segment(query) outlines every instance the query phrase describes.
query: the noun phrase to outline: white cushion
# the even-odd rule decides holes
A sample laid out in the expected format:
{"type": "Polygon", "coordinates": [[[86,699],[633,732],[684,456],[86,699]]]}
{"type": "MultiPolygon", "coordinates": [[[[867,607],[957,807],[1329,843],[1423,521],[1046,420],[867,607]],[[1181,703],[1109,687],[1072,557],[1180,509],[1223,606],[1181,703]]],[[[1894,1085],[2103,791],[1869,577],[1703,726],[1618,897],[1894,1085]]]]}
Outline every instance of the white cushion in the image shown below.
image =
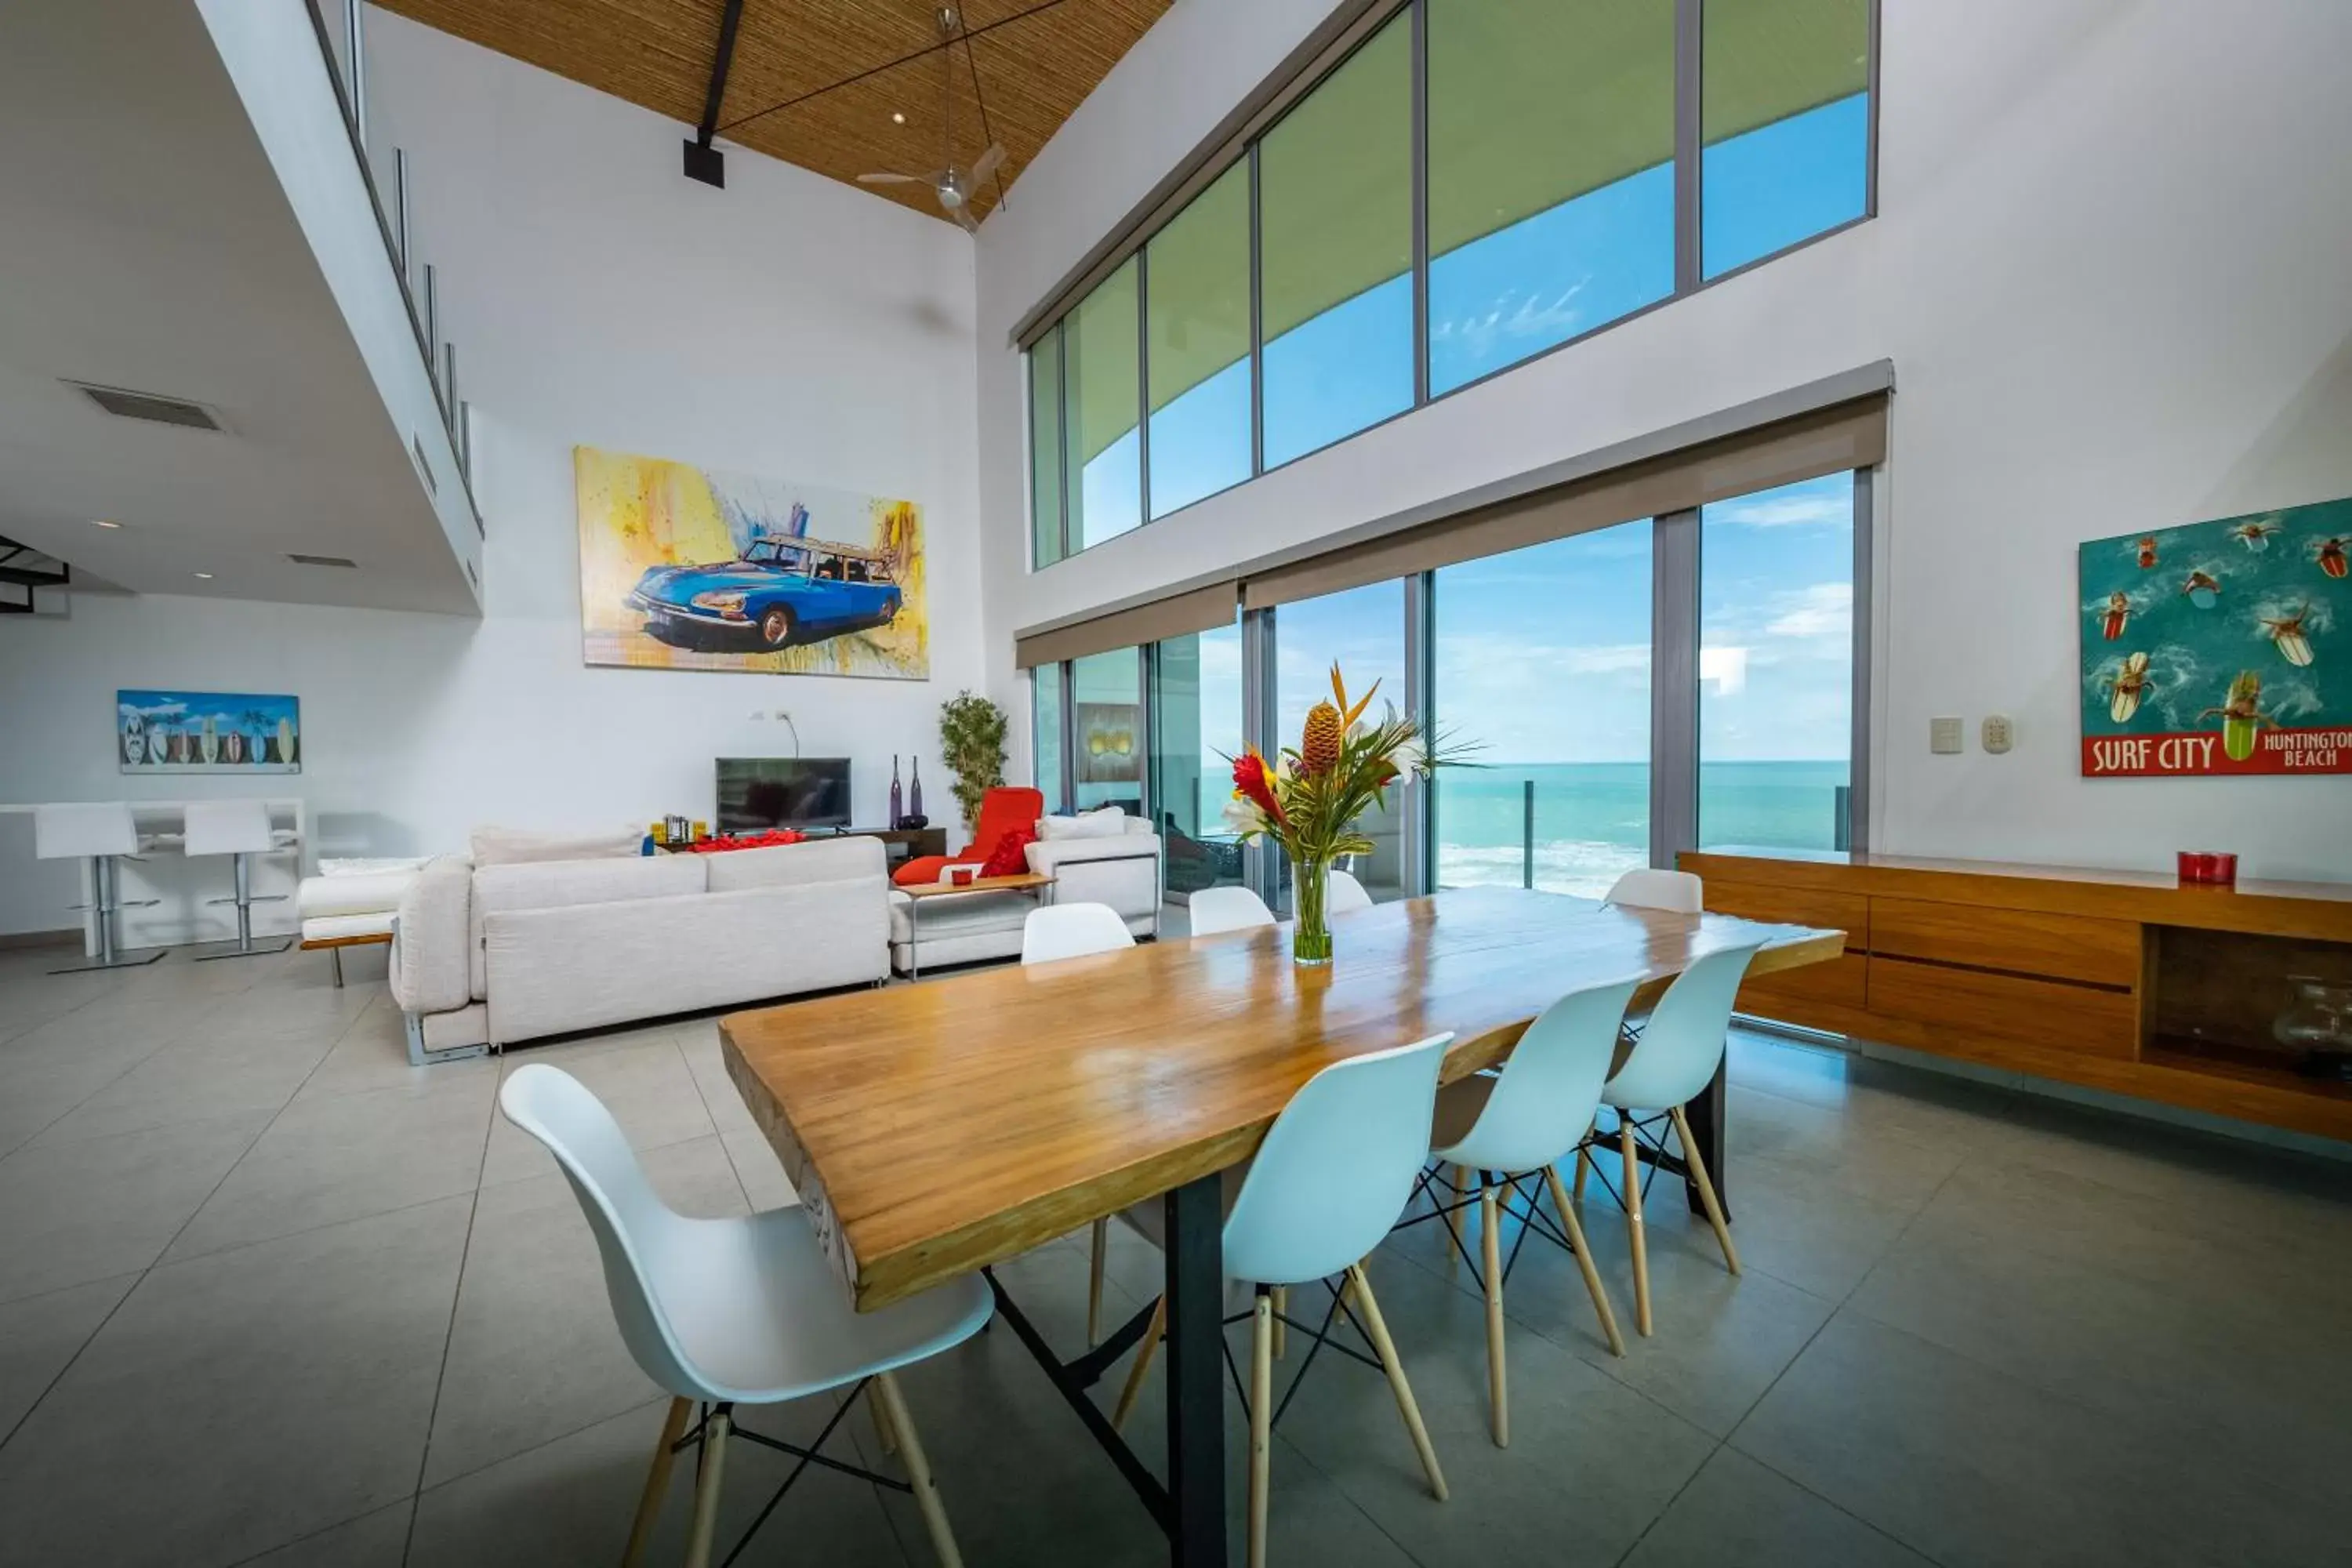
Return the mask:
{"type": "Polygon", "coordinates": [[[417,875],[415,868],[366,874],[355,873],[303,879],[297,888],[297,909],[304,919],[372,913],[397,910],[402,898],[417,875]]]}
{"type": "Polygon", "coordinates": [[[1049,816],[1039,819],[1039,837],[1046,841],[1119,837],[1127,832],[1129,819],[1122,808],[1113,805],[1072,816],[1049,816]]]}
{"type": "Polygon", "coordinates": [[[320,877],[362,876],[397,871],[412,871],[421,868],[426,862],[427,857],[393,857],[389,858],[322,858],[319,862],[320,877]]]}
{"type": "Polygon", "coordinates": [[[758,887],[790,886],[864,879],[885,880],[887,873],[887,853],[881,838],[865,836],[808,841],[803,844],[717,852],[700,858],[708,863],[708,890],[718,893],[758,887]]]}
{"type": "Polygon", "coordinates": [[[373,912],[310,916],[303,919],[300,927],[301,940],[308,942],[356,937],[389,935],[396,915],[393,910],[373,912]]]}
{"type": "Polygon", "coordinates": [[[631,858],[641,858],[645,831],[634,826],[611,831],[564,836],[539,834],[488,825],[475,829],[471,837],[472,858],[477,868],[520,863],[631,858]]]}
{"type": "MultiPolygon", "coordinates": [[[[987,891],[923,899],[919,931],[926,949],[935,940],[955,935],[996,931],[1021,932],[1030,913],[1040,906],[1034,895],[1020,891],[987,891]]],[[[908,912],[916,900],[895,889],[890,896],[890,941],[902,944],[917,928],[908,912]]],[[[1017,940],[1012,951],[1018,952],[1017,940]]]]}
{"type": "Polygon", "coordinates": [[[684,895],[707,890],[708,868],[704,858],[691,855],[663,855],[653,857],[505,864],[477,868],[473,877],[477,920],[495,911],[563,907],[684,895]]]}

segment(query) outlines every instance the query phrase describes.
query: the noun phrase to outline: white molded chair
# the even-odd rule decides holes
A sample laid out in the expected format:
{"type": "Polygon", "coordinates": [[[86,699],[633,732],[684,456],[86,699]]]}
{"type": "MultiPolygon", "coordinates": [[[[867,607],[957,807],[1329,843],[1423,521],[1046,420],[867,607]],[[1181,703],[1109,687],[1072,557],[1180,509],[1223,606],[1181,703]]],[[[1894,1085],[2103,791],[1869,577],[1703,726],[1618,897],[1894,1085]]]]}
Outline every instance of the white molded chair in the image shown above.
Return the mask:
{"type": "MultiPolygon", "coordinates": [[[[1272,1370],[1276,1317],[1288,1287],[1346,1276],[1333,1308],[1359,1323],[1386,1377],[1433,1493],[1441,1501],[1449,1495],[1442,1470],[1361,1262],[1385,1237],[1409,1201],[1425,1157],[1439,1073],[1452,1034],[1448,1033],[1326,1066],[1297,1090],[1269,1129],[1234,1193],[1222,1231],[1223,1273],[1255,1287],[1249,1408],[1248,1563],[1262,1568],[1265,1560],[1273,1415],[1272,1370]]],[[[1112,1419],[1121,1425],[1139,1394],[1164,1325],[1164,1298],[1156,1307],[1112,1419]]],[[[1160,1205],[1153,1202],[1122,1216],[1157,1243],[1160,1205]]]]}
{"type": "Polygon", "coordinates": [[[250,856],[279,847],[271,826],[268,804],[265,800],[247,798],[190,802],[185,807],[184,853],[190,858],[226,854],[232,858],[234,897],[213,902],[235,904],[237,938],[216,950],[197,954],[198,961],[283,952],[293,942],[290,937],[256,943],[251,931],[251,906],[257,901],[284,901],[284,894],[256,900],[251,893],[250,856]]]}
{"type": "Polygon", "coordinates": [[[876,1312],[856,1312],[802,1209],[790,1207],[725,1219],[692,1219],[669,1209],[650,1185],[623,1133],[600,1100],[571,1076],[553,1067],[531,1063],[514,1071],[499,1092],[503,1114],[550,1149],[575,1193],[603,1255],[607,1292],[624,1341],[642,1371],[673,1397],[626,1549],[625,1564],[639,1563],[659,1512],[675,1454],[689,1446],[700,1448],[688,1564],[701,1568],[709,1559],[727,1441],[730,1436],[803,1453],[733,1425],[735,1405],[781,1403],[845,1387],[878,1399],[877,1424],[899,1452],[936,1552],[946,1568],[961,1563],[945,1513],[894,1372],[960,1344],[984,1325],[992,1313],[992,1295],[980,1277],[971,1276],[876,1312]],[[690,1433],[686,1429],[696,1401],[714,1406],[690,1433]]]}
{"type": "MultiPolygon", "coordinates": [[[[1508,1196],[1515,1194],[1527,1200],[1526,1224],[1541,1226],[1538,1197],[1512,1179],[1538,1172],[1544,1177],[1565,1230],[1564,1241],[1575,1258],[1612,1352],[1625,1353],[1612,1307],[1556,1164],[1578,1149],[1591,1126],[1615,1050],[1618,1026],[1640,980],[1635,977],[1573,991],[1554,1002],[1530,1024],[1498,1073],[1473,1075],[1440,1089],[1432,1157],[1476,1173],[1482,1248],[1480,1272],[1486,1299],[1492,1436],[1498,1447],[1508,1444],[1503,1309],[1504,1269],[1498,1225],[1508,1196]]],[[[1450,1206],[1444,1218],[1458,1245],[1459,1233],[1450,1206]]]]}
{"type": "Polygon", "coordinates": [[[1197,936],[1276,924],[1276,915],[1254,891],[1243,887],[1214,887],[1192,892],[1189,904],[1192,934],[1197,936]]]}
{"type": "Polygon", "coordinates": [[[115,915],[124,907],[148,907],[161,900],[148,900],[124,904],[119,897],[119,858],[134,858],[144,846],[136,830],[131,807],[126,802],[40,805],[34,807],[36,858],[87,859],[91,864],[92,902],[73,908],[94,914],[98,945],[96,960],[49,972],[55,974],[149,964],[164,956],[161,948],[128,957],[116,949],[115,915]]]}
{"type": "Polygon", "coordinates": [[[1612,886],[1602,902],[1611,905],[1650,909],[1695,915],[1703,911],[1703,880],[1696,875],[1676,869],[1639,868],[1623,873],[1612,886]]]}
{"type": "Polygon", "coordinates": [[[1045,905],[1030,912],[1024,921],[1021,962],[1024,965],[1132,948],[1135,942],[1123,919],[1108,905],[1096,902],[1045,905]]]}
{"type": "MultiPolygon", "coordinates": [[[[1685,1162],[1731,1275],[1742,1271],[1717,1193],[1690,1131],[1683,1105],[1707,1089],[1722,1060],[1736,994],[1760,942],[1710,952],[1691,963],[1666,990],[1622,1068],[1601,1087],[1601,1103],[1616,1110],[1623,1188],[1619,1197],[1627,1215],[1635,1289],[1637,1331],[1645,1337],[1653,1331],[1635,1110],[1664,1107],[1681,1145],[1685,1162]]],[[[1595,1133],[1579,1149],[1576,1190],[1581,1198],[1595,1133]]]]}
{"type": "Polygon", "coordinates": [[[1373,908],[1374,901],[1360,881],[1351,873],[1335,868],[1328,871],[1326,901],[1327,917],[1373,908]]]}
{"type": "MultiPolygon", "coordinates": [[[[1030,912],[1024,922],[1021,963],[1025,965],[1074,957],[1098,954],[1132,948],[1135,941],[1121,917],[1109,905],[1089,902],[1047,905],[1030,912]]],[[[1107,1257],[1108,1220],[1097,1218],[1092,1226],[1087,1334],[1089,1346],[1098,1341],[1107,1257]]]]}

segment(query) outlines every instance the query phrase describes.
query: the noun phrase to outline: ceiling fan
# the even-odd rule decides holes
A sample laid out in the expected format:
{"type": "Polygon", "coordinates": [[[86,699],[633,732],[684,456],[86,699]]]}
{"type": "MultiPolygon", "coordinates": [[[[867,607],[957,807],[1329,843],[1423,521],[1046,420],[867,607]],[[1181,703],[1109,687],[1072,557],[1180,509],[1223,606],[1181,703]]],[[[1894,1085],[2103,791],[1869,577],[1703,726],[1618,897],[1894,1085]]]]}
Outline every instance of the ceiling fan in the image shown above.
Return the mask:
{"type": "MultiPolygon", "coordinates": [[[[978,225],[969,210],[973,196],[1003,162],[1005,151],[1001,143],[992,142],[968,170],[958,166],[954,161],[953,94],[953,44],[965,31],[959,7],[941,5],[934,15],[942,40],[940,48],[943,116],[943,165],[923,175],[885,171],[856,175],[858,183],[869,184],[922,184],[929,185],[941,209],[969,232],[977,232],[978,225]]],[[[974,75],[975,94],[979,92],[978,76],[974,75]]]]}

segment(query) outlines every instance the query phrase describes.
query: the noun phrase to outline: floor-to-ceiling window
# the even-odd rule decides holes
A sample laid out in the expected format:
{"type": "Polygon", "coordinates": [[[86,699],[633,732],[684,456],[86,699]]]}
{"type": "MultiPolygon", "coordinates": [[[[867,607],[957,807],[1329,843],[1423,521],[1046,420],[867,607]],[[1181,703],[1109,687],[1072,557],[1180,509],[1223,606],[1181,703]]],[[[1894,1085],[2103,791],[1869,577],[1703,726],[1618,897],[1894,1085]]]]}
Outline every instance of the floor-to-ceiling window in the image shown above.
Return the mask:
{"type": "Polygon", "coordinates": [[[1150,241],[1146,252],[1149,489],[1150,513],[1154,520],[1249,478],[1253,470],[1249,183],[1247,165],[1243,163],[1225,172],[1150,241]]]}
{"type": "Polygon", "coordinates": [[[1130,646],[1071,660],[1070,738],[1076,810],[1086,811],[1114,804],[1134,816],[1143,816],[1143,766],[1146,745],[1142,704],[1142,658],[1140,649],[1130,646]]]}
{"type": "Polygon", "coordinates": [[[1672,295],[1675,282],[1675,7],[1674,0],[1427,0],[1429,391],[1437,395],[1672,295]]]}
{"type": "Polygon", "coordinates": [[[1442,770],[1433,786],[1433,837],[1436,886],[1510,885],[1597,898],[1624,871],[1651,864],[1652,528],[1645,519],[1442,568],[1433,583],[1433,715],[1443,731],[1478,743],[1475,767],[1442,770]]]}
{"type": "Polygon", "coordinates": [[[1104,279],[1064,321],[1062,366],[1069,476],[1066,489],[1068,548],[1080,551],[1133,529],[1142,522],[1139,266],[1132,258],[1104,279]]]}
{"type": "Polygon", "coordinates": [[[1276,467],[1413,406],[1414,397],[1412,52],[1409,17],[1401,14],[1265,133],[1259,149],[1265,467],[1276,467]]]}
{"type": "Polygon", "coordinates": [[[1706,505],[1700,516],[1698,843],[1829,849],[1840,846],[1848,815],[1853,729],[1855,483],[1852,473],[1841,473],[1706,505]]]}
{"type": "Polygon", "coordinates": [[[1864,216],[1869,201],[1870,124],[1869,84],[1870,0],[1706,0],[1703,10],[1701,201],[1703,270],[1709,279],[1864,216]]]}
{"type": "Polygon", "coordinates": [[[1178,897],[1212,886],[1237,883],[1243,879],[1243,848],[1224,824],[1223,810],[1231,791],[1230,758],[1244,749],[1242,631],[1237,624],[1160,641],[1152,647],[1149,668],[1151,740],[1149,764],[1150,796],[1166,854],[1168,890],[1178,897]]]}
{"type": "Polygon", "coordinates": [[[1065,784],[1066,731],[1065,725],[1065,665],[1050,662],[1032,670],[1033,705],[1034,777],[1045,798],[1047,814],[1060,814],[1068,810],[1065,784]]]}
{"type": "MultiPolygon", "coordinates": [[[[1308,710],[1332,696],[1332,668],[1340,667],[1350,703],[1372,692],[1368,718],[1392,705],[1401,712],[1407,708],[1405,595],[1403,582],[1392,580],[1280,605],[1275,611],[1276,741],[1282,747],[1297,747],[1308,710]]],[[[1406,809],[1401,789],[1391,789],[1385,808],[1368,815],[1359,825],[1375,847],[1370,856],[1359,858],[1351,870],[1377,900],[1399,896],[1406,886],[1404,825],[1406,809]]]]}

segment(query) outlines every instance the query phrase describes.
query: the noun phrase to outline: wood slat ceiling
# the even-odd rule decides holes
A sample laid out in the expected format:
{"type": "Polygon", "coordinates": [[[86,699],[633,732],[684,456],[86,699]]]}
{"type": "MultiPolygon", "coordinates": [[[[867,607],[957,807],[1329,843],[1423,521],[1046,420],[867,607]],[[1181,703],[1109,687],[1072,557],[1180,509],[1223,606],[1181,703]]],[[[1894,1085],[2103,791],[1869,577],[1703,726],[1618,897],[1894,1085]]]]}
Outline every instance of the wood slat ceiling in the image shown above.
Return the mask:
{"type": "MultiPolygon", "coordinates": [[[[926,174],[942,163],[941,58],[934,6],[926,0],[746,0],[719,122],[719,138],[847,183],[868,170],[926,174]]],[[[969,40],[952,47],[953,162],[969,169],[993,136],[1007,151],[1000,174],[971,203],[976,217],[991,212],[1036,152],[1173,0],[969,0],[961,6],[969,40]]],[[[677,120],[689,138],[701,117],[724,0],[377,0],[384,8],[677,120]]],[[[927,184],[860,187],[947,222],[927,184]]]]}

